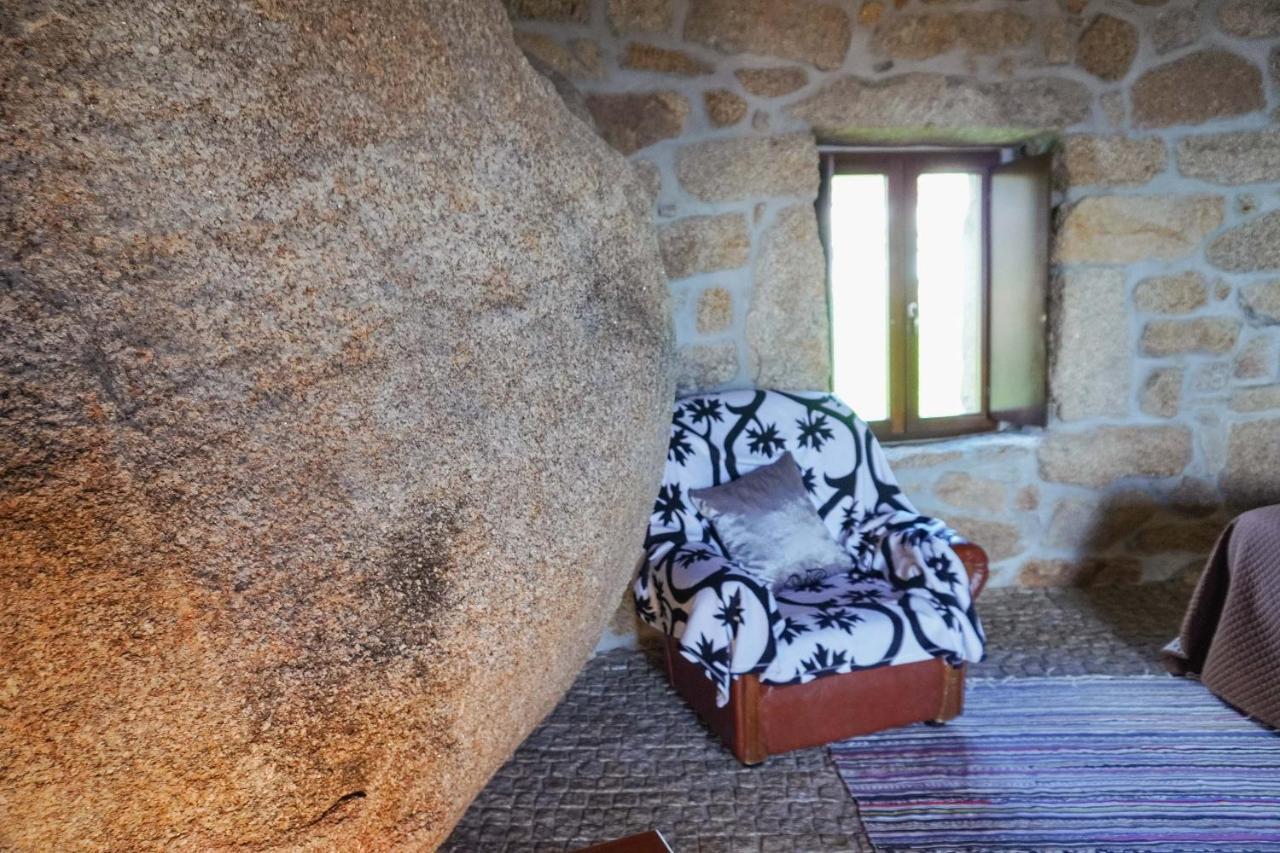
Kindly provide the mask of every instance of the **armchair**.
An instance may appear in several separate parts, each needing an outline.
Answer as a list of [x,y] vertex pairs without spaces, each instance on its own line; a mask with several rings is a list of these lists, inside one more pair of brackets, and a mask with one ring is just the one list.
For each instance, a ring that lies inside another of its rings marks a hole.
[[[846,406],[829,394],[747,390],[684,398],[675,405],[667,468],[646,539],[646,557],[634,589],[639,616],[665,633],[667,674],[674,687],[746,765],[763,761],[769,755],[917,721],[945,722],[962,712],[965,663],[982,658],[984,640],[973,602],[988,576],[985,554],[934,519],[920,515],[900,491],[875,436]],[[806,578],[775,591],[732,557],[712,527],[687,500],[689,490],[726,482],[772,461],[784,450],[792,451],[818,514],[849,555],[848,571],[825,578]]]

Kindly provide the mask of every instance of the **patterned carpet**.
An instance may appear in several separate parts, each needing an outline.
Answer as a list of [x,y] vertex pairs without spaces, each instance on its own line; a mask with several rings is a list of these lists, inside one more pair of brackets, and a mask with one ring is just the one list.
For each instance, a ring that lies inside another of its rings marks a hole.
[[[443,849],[450,851],[562,851],[653,828],[660,829],[678,853],[736,853],[740,851],[870,851],[855,802],[847,793],[825,749],[810,749],[774,757],[758,768],[742,768],[669,689],[655,661],[633,651],[615,651],[590,660],[562,702],[532,734],[478,796]],[[987,660],[972,670],[974,677],[1018,677],[1066,674],[1136,675],[1162,672],[1156,653],[1177,631],[1190,591],[1184,584],[1089,589],[987,590],[978,603],[989,639]]]
[[1083,677],[971,681],[965,715],[942,729],[918,725],[847,741],[830,748],[837,769],[856,800],[871,841],[881,850],[926,849],[997,851],[1079,849],[1142,851],[1280,851],[1280,735],[1230,709],[1195,681],[1163,676],[1129,677]]

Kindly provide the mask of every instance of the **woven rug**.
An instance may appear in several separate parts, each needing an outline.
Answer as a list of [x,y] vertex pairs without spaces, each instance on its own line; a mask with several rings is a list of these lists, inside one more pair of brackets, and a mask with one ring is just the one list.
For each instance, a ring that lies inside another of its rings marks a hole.
[[1161,676],[970,680],[964,715],[944,727],[912,726],[835,744],[829,749],[839,773],[857,803],[872,842],[881,850],[929,849],[1001,851],[1021,850],[1180,851],[1187,850],[1280,851],[1280,735],[1225,706],[1196,681]]

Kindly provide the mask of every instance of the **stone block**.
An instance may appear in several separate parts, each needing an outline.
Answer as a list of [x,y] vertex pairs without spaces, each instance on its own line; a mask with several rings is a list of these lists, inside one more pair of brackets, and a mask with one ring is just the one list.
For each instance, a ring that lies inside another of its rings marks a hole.
[[819,181],[817,148],[810,134],[791,134],[772,137],[711,140],[682,147],[677,154],[676,169],[681,186],[699,200],[711,202],[775,196],[798,196],[812,199],[816,197]]
[[1178,414],[1183,383],[1184,371],[1178,368],[1161,368],[1150,373],[1145,381],[1140,400],[1140,408],[1143,413],[1154,417],[1171,418]]
[[1261,72],[1251,61],[1221,49],[1206,49],[1188,55],[1145,72],[1131,87],[1134,125],[1141,128],[1152,128],[1201,124],[1216,118],[1240,115],[1266,108]]
[[677,137],[683,132],[689,109],[689,102],[673,90],[647,93],[595,94],[587,96],[586,102],[600,135],[621,154],[631,154],[662,140]]
[[1186,320],[1159,320],[1148,322],[1144,328],[1141,340],[1141,351],[1148,356],[1159,357],[1190,353],[1224,354],[1234,349],[1242,325],[1235,318],[1219,317],[1205,317]]
[[693,77],[709,74],[714,70],[711,65],[690,55],[683,51],[659,47],[651,44],[632,42],[627,45],[620,61],[621,68]]
[[1077,560],[1055,559],[1029,559],[1018,572],[1018,586],[1033,588],[1075,586],[1091,586],[1138,583],[1141,579],[1141,565],[1136,559],[1121,557],[1108,558],[1088,558]]
[[1232,411],[1248,413],[1262,412],[1280,409],[1280,385],[1266,385],[1242,388],[1238,388],[1232,392],[1229,404]]
[[818,237],[816,215],[810,203],[783,208],[761,239],[746,327],[750,374],[757,386],[795,390],[818,390],[828,386],[830,374],[829,317],[827,310],[824,254]]
[[1041,475],[1044,480],[1098,488],[1128,477],[1163,478],[1181,474],[1192,459],[1192,435],[1186,427],[1172,426],[1106,426],[1080,432],[1051,432],[1041,445],[1038,456]]
[[1129,551],[1141,554],[1162,554],[1176,552],[1186,552],[1199,554],[1208,557],[1223,530],[1225,520],[1218,518],[1201,520],[1177,519],[1144,527],[1128,540],[1126,547]]
[[712,287],[703,291],[699,297],[697,305],[696,326],[699,333],[711,334],[727,330],[732,323],[734,314],[732,294],[723,287]]
[[675,280],[702,273],[740,267],[748,262],[750,250],[750,239],[745,218],[736,212],[723,214],[686,217],[662,226],[659,230],[659,243],[668,279]]
[[1068,268],[1057,278],[1056,309],[1053,314],[1057,347],[1053,360],[1051,387],[1059,418],[1070,420],[1100,416],[1122,416],[1129,409],[1131,351],[1124,273],[1120,270],[1100,268]]
[[1102,263],[1123,264],[1152,259],[1170,260],[1190,255],[1206,236],[1222,224],[1225,205],[1220,197],[1203,195],[1154,195],[1150,196],[1095,196],[1082,199],[1067,209],[1058,234],[1057,260],[1062,263]]
[[1033,512],[1039,509],[1040,503],[1040,493],[1038,488],[1034,485],[1027,485],[1018,490],[1014,499],[1014,508],[1019,511],[1024,512]]
[[1199,16],[1195,8],[1173,8],[1159,14],[1151,31],[1152,42],[1157,54],[1165,54],[1193,43],[1200,37],[1200,27]]
[[714,89],[703,92],[704,106],[709,122],[716,127],[725,127],[739,123],[745,117],[748,107],[747,103],[741,96],[727,89]]
[[994,514],[1003,510],[1006,502],[1006,487],[998,481],[962,472],[950,472],[943,475],[934,486],[933,492],[936,497],[953,506],[963,509]]
[[1066,19],[1054,18],[1044,23],[1042,34],[1042,49],[1046,65],[1061,65],[1073,62],[1075,57],[1075,47],[1078,36],[1078,25]]
[[987,82],[969,77],[917,72],[882,79],[871,79],[853,76],[838,79],[786,110],[789,115],[808,124],[823,138],[853,141],[880,141],[923,140],[996,142],[1025,139],[1028,130],[1045,130],[1069,127],[1089,118],[1093,96],[1080,82],[1048,77]]
[[730,342],[714,344],[701,344],[682,346],[677,350],[676,381],[677,394],[686,394],[717,389],[732,381],[738,373],[738,358],[736,346]]
[[1229,185],[1280,181],[1280,130],[1264,130],[1186,136],[1177,144],[1177,159],[1179,171],[1186,176],[1216,183]]
[[1245,38],[1266,38],[1280,35],[1280,6],[1271,0],[1224,0],[1218,11],[1218,21],[1222,30],[1228,34]]
[[1130,535],[1156,513],[1158,505],[1150,495],[1140,491],[1132,490],[1114,494],[1089,498],[1063,498],[1054,507],[1045,541],[1049,547],[1089,553],[1103,551]]
[[1269,213],[1231,229],[1222,234],[1210,243],[1206,250],[1206,258],[1216,267],[1231,272],[1247,272],[1280,269],[1280,211]]
[[706,45],[727,53],[751,53],[810,63],[820,69],[828,70],[840,67],[848,50],[852,34],[851,22],[845,11],[833,5],[812,0],[690,0],[684,27],[685,40]]
[[1126,20],[1107,14],[1101,14],[1092,19],[1081,35],[1076,50],[1076,60],[1078,65],[1091,74],[1106,81],[1116,81],[1125,77],[1132,64],[1138,50],[1138,30],[1133,24]]
[[674,0],[609,0],[607,8],[608,21],[614,32],[620,34],[645,33],[665,33],[671,29],[674,19]]
[[503,0],[509,15],[514,20],[530,19],[578,23],[587,23],[590,18],[590,0]]
[[1280,503],[1280,479],[1275,475],[1280,469],[1280,417],[1234,424],[1229,435],[1227,465],[1218,483],[1230,505],[1252,507]]
[[1109,186],[1139,185],[1147,182],[1164,170],[1166,157],[1163,140],[1155,139],[1132,139],[1120,136],[1074,135],[1064,139],[1058,163],[1059,184],[1067,187],[1092,185]]
[[1203,275],[1195,270],[1182,273],[1148,278],[1137,283],[1134,294],[1135,305],[1139,311],[1161,314],[1182,314],[1189,313],[1207,304],[1207,285]]
[[747,91],[760,97],[774,98],[789,94],[804,86],[808,81],[808,73],[801,67],[771,67],[769,68],[748,68],[735,71],[735,76]]
[[876,26],[883,16],[885,9],[885,4],[879,0],[864,0],[859,9],[857,20],[858,24],[867,28],[872,28]]
[[645,191],[650,209],[655,205],[662,189],[662,178],[660,169],[654,162],[644,159],[635,159],[631,161],[633,169]]
[[1231,362],[1223,360],[1196,364],[1188,384],[1190,392],[1196,395],[1205,396],[1216,396],[1230,385],[1232,370]]
[[1003,10],[986,12],[929,12],[896,16],[878,28],[873,41],[873,48],[894,59],[924,60],[959,48],[973,54],[993,54],[1025,44],[1030,38],[1034,29],[1031,19],[1022,13]]
[[598,45],[590,40],[578,40],[567,47],[545,34],[521,31],[515,31],[515,42],[526,55],[543,63],[557,73],[571,79],[597,79],[604,73],[600,61]]
[[1239,302],[1249,324],[1253,326],[1270,326],[1280,324],[1280,280],[1275,281],[1257,282],[1241,286],[1239,293]]
[[1027,549],[1021,532],[1017,526],[1006,522],[958,515],[948,513],[942,516],[942,520],[966,539],[979,545],[986,551],[991,562],[997,562],[1013,557]]
[[893,470],[904,469],[923,469],[937,467],[964,459],[964,454],[959,451],[950,450],[946,451],[925,450],[905,445],[885,448]]
[[1277,358],[1271,341],[1264,337],[1256,337],[1246,342],[1235,358],[1233,373],[1236,378],[1248,380],[1253,379],[1272,378],[1276,375]]

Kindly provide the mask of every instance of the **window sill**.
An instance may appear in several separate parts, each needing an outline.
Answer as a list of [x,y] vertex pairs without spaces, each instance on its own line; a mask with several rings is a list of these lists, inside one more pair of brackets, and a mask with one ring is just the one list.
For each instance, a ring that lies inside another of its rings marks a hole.
[[1019,428],[1015,430],[1002,430],[997,428],[985,431],[952,436],[932,438],[905,439],[880,442],[891,464],[905,457],[913,456],[924,450],[940,452],[1014,448],[1033,448],[1039,445],[1042,428]]

